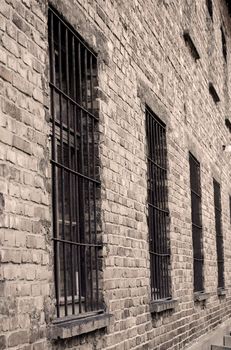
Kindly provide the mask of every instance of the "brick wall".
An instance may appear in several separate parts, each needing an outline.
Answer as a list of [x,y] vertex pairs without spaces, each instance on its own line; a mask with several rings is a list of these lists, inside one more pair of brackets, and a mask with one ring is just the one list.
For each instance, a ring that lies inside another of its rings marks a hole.
[[[229,208],[231,156],[222,150],[222,145],[230,143],[230,136],[224,122],[230,111],[230,55],[229,39],[231,33],[230,20],[224,0],[214,1],[214,19],[209,18],[204,0],[178,2],[162,0],[108,1],[100,0],[51,0],[54,6],[98,54],[99,68],[100,149],[102,192],[101,214],[103,243],[103,282],[104,300],[108,310],[113,316],[108,328],[65,340],[52,341],[49,337],[49,326],[55,314],[54,296],[51,206],[49,99],[49,71],[47,25],[47,2],[39,0],[1,0],[0,9],[0,241],[1,248],[0,283],[0,349],[24,350],[69,349],[87,350],[106,349],[182,349],[189,343],[230,317],[231,297],[229,288],[231,275],[230,252],[230,228]],[[179,300],[175,310],[156,315],[150,314],[150,276],[147,218],[147,175],[145,121],[145,103],[167,124],[168,166],[170,225],[172,295]],[[188,155],[190,150],[201,163],[201,169],[205,288],[210,295],[204,303],[195,303],[193,299],[191,208]],[[222,222],[224,237],[226,296],[217,296],[217,272],[213,194],[213,177],[221,183],[222,211]],[[183,30],[190,30],[201,59],[195,61],[183,37]],[[228,61],[226,66],[222,54],[220,24],[226,33],[228,49]],[[213,83],[221,101],[215,105],[208,88],[209,81]]]

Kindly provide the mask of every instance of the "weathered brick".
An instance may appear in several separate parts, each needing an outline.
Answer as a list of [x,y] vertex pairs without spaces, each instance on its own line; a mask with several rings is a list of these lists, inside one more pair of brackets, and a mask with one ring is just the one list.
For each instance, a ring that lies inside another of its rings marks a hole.
[[12,18],[12,22],[23,32],[28,36],[30,35],[31,31],[30,27],[25,20],[21,18],[18,14],[14,12]]
[[8,36],[4,35],[2,37],[2,41],[3,47],[15,56],[18,57],[20,56],[20,50],[17,44],[14,40],[9,38]]
[[0,78],[1,78],[9,82],[12,82],[12,72],[10,70],[3,66],[0,66]]
[[0,128],[0,138],[1,142],[6,143],[4,144],[12,145],[12,134],[5,129],[4,128]]
[[22,331],[13,332],[15,333],[10,334],[8,340],[8,344],[10,347],[17,346],[21,344],[27,343],[28,341],[28,331],[20,330]]
[[6,348],[6,336],[5,335],[1,335],[0,338],[0,350],[5,350]]
[[30,96],[32,95],[32,87],[30,83],[24,79],[19,75],[14,75],[13,78],[13,86],[17,88],[18,90],[27,95]]
[[24,140],[18,136],[17,135],[13,135],[13,139],[12,143],[13,147],[14,147],[28,154],[31,154],[31,145],[28,141]]
[[0,13],[7,18],[11,17],[10,16],[10,9],[9,5],[8,5],[4,2],[2,2],[0,8]]

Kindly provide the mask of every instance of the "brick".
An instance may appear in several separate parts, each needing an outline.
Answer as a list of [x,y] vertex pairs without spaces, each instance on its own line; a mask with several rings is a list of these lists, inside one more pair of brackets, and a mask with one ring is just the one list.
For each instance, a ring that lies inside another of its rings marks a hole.
[[19,57],[20,55],[20,51],[18,46],[16,42],[8,37],[9,36],[3,35],[2,37],[2,41],[3,47],[11,53],[16,57]]
[[6,31],[6,21],[4,17],[0,15],[0,30],[2,31]]
[[6,31],[9,36],[14,39],[16,38],[16,35],[17,31],[14,25],[12,25],[9,21],[6,26]]
[[7,55],[5,50],[0,46],[0,62],[4,64],[6,64],[7,60]]
[[4,113],[19,121],[21,120],[21,110],[13,103],[6,100],[5,100],[3,104],[3,109]]
[[20,32],[18,32],[17,35],[17,40],[19,44],[26,48],[27,48],[28,42],[27,44],[27,39],[26,35]]
[[18,90],[27,95],[30,96],[32,95],[32,89],[31,84],[27,83],[29,82],[27,81],[20,76],[18,75],[14,75],[13,78],[13,86],[17,88]]
[[6,336],[5,335],[1,335],[0,338],[0,350],[5,350],[6,348]]
[[28,331],[25,331],[21,330],[23,331],[18,331],[11,334],[10,335],[8,339],[8,344],[10,347],[17,346],[21,344],[27,343],[28,341]]
[[4,144],[12,145],[12,134],[3,128],[0,128],[0,138],[1,142],[6,143]]
[[0,66],[0,78],[1,78],[9,82],[12,82],[12,72],[10,70],[3,66]]
[[16,135],[13,135],[13,139],[12,143],[13,147],[14,147],[30,155],[31,153],[31,144],[27,141],[23,140],[23,139]]
[[30,36],[31,31],[30,27],[25,20],[20,17],[17,13],[13,13],[12,21],[18,28],[19,29],[28,36]]
[[9,18],[10,16],[10,9],[9,5],[7,5],[4,1],[2,4],[1,2],[0,11],[0,12],[4,17]]

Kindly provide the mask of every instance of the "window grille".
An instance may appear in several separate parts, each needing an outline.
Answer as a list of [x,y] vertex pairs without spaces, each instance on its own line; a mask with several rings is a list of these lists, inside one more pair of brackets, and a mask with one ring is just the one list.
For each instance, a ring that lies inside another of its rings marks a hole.
[[221,196],[220,185],[214,178],[213,182],[214,190],[214,198],[215,218],[216,239],[217,256],[218,274],[218,288],[224,288],[224,262],[223,241],[222,227],[221,218],[221,212],[222,214],[221,205]]
[[99,293],[99,252],[101,245],[98,226],[99,216],[99,199],[100,191],[98,151],[98,121],[96,104],[97,60],[95,56],[76,33],[51,7],[49,13],[49,35],[50,69],[51,116],[52,134],[52,180],[53,214],[54,264],[57,314],[58,318],[68,316],[101,311]]
[[201,195],[200,172],[200,165],[198,161],[194,157],[190,152],[189,154],[190,176],[191,198],[191,207],[192,229],[193,256],[194,292],[199,292],[203,291],[203,266],[204,262],[203,253],[202,228],[201,200]]
[[147,152],[148,168],[148,206],[149,210],[148,219],[149,232],[150,250],[151,287],[152,300],[156,300],[170,298],[170,275],[169,271],[170,265],[170,252],[168,234],[167,235],[169,213],[168,209],[167,188],[167,157],[166,134],[166,127],[147,107],[146,112],[146,126],[147,144],[148,148]]

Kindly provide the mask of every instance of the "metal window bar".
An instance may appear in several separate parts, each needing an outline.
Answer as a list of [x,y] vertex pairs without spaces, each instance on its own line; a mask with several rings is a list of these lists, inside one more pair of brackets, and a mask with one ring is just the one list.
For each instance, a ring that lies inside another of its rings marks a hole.
[[204,260],[203,253],[203,248],[202,225],[201,200],[201,195],[200,172],[200,164],[193,155],[189,152],[190,179],[191,197],[191,207],[192,229],[193,256],[193,274],[194,292],[201,292],[204,290],[203,271]]
[[102,312],[99,293],[99,257],[102,246],[98,229],[100,182],[98,178],[98,169],[99,165],[97,137],[98,129],[98,121],[96,105],[97,67],[97,58],[87,47],[83,41],[67,23],[58,15],[54,9],[49,8],[49,37],[50,71],[51,111],[52,135],[52,192],[53,216],[54,265],[57,317],[59,318],[93,312]]
[[222,221],[221,215],[222,211],[221,206],[221,195],[220,184],[214,179],[213,178],[214,195],[214,199],[215,219],[216,239],[217,258],[218,272],[218,288],[223,288],[225,287],[224,278],[224,254],[223,241],[222,224],[221,219]]
[[166,299],[171,297],[170,284],[170,255],[169,240],[167,232],[168,220],[169,213],[168,209],[167,188],[167,157],[166,134],[166,129],[164,124],[146,107],[146,133],[148,150],[147,148],[148,171],[148,206],[149,210],[148,221],[149,231],[150,253],[151,291],[152,300]]

